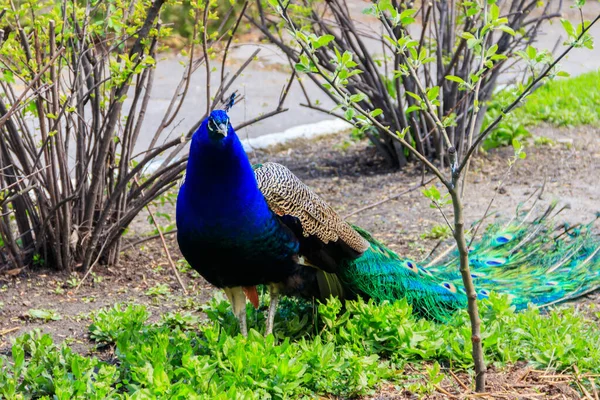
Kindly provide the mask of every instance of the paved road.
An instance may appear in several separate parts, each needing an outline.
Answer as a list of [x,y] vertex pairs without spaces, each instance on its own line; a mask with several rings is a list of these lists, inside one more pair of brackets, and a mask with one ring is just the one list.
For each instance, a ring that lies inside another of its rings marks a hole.
[[[281,90],[289,77],[289,67],[285,58],[274,46],[260,45],[261,50],[257,59],[245,71],[235,84],[235,89],[245,96],[245,100],[230,111],[233,121],[242,121],[272,110],[277,104]],[[138,150],[145,149],[160,121],[183,71],[179,58],[172,56],[166,56],[157,63],[156,78],[152,96],[142,135],[137,146]],[[289,111],[244,129],[239,133],[244,137],[255,137],[284,130],[295,126],[312,123],[332,118],[332,116],[300,106],[305,100],[298,83],[294,81],[286,102]],[[188,96],[170,133],[176,135],[186,132],[203,113],[206,107],[205,89],[206,73],[202,66],[193,76]],[[600,68],[600,50],[575,49],[562,63],[562,68],[573,75]],[[562,35],[563,29],[559,21],[546,25],[543,33],[539,37],[537,46],[542,49],[552,49]],[[256,48],[256,44],[239,44],[231,56],[231,62],[226,67],[227,71],[233,72]],[[319,89],[306,77],[306,88],[312,98],[321,100],[323,107],[331,109],[333,105]],[[211,74],[211,83],[213,88],[217,87],[220,73],[220,63],[215,63],[216,71]],[[600,46],[600,23],[591,29],[596,41],[596,47]],[[600,5],[590,4],[587,12],[592,15],[600,11]],[[355,9],[363,7],[365,3],[359,0],[349,0]],[[566,12],[569,19],[575,20],[576,14],[565,5]]]

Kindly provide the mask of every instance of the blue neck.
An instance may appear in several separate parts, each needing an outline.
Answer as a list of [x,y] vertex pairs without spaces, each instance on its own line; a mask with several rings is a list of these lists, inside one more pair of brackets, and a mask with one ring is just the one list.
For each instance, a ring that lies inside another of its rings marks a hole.
[[230,230],[260,225],[265,218],[272,218],[272,213],[258,188],[254,172],[241,143],[231,127],[225,139],[216,139],[207,133],[206,120],[192,138],[185,180],[180,190],[178,201],[178,215],[185,219],[182,223],[193,224],[196,229],[215,229]]

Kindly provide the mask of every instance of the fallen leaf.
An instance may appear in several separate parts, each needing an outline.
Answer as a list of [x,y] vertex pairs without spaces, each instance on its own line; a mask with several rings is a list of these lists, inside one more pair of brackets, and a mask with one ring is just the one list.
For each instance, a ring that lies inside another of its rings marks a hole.
[[24,269],[22,268],[16,268],[14,269],[8,270],[4,272],[4,275],[11,276],[15,276],[19,274]]

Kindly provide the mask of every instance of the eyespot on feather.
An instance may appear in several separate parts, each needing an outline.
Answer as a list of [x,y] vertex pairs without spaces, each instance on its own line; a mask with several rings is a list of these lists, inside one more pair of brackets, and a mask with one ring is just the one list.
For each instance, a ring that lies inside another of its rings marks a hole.
[[503,245],[513,240],[513,235],[508,234],[505,234],[497,236],[494,240],[495,244],[497,246]]
[[440,284],[443,287],[448,290],[452,293],[456,293],[457,291],[457,289],[455,285],[449,282],[444,282]]
[[506,263],[506,259],[504,258],[490,258],[492,259],[483,260],[484,263],[488,266],[501,266],[505,264]]
[[414,262],[407,260],[406,262],[405,260],[404,266],[410,270],[416,273],[420,272],[417,266]]

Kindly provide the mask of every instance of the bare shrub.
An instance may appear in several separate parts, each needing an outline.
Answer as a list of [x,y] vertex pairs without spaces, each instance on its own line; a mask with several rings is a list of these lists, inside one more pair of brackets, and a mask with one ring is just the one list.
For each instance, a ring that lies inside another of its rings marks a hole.
[[[37,263],[65,270],[81,267],[85,270],[96,262],[117,263],[121,239],[128,225],[142,208],[175,185],[186,166],[186,142],[207,113],[229,97],[233,82],[256,54],[230,75],[222,73],[219,87],[210,87],[211,59],[220,56],[224,69],[226,56],[246,5],[231,7],[225,13],[217,2],[192,2],[190,6],[194,18],[186,67],[159,126],[152,127],[150,144],[142,151],[136,147],[141,137],[150,133],[141,131],[155,80],[156,58],[163,42],[169,38],[172,28],[161,24],[160,16],[164,6],[175,4],[172,0],[114,1],[94,2],[82,1],[15,2],[4,0],[3,31],[0,58],[2,65],[0,115],[0,237],[3,243],[0,249],[0,268],[20,268]],[[199,110],[198,120],[185,134],[171,138],[180,108],[187,95],[191,76],[199,67],[206,70],[206,108]],[[281,101],[276,110],[249,121],[245,125],[282,111]]]
[[[446,1],[418,2],[398,0],[374,1],[372,5],[364,4],[364,13],[373,17],[369,23],[357,21],[357,10],[352,11],[345,0],[284,2],[289,21],[283,22],[271,7],[257,0],[258,16],[247,15],[270,41],[278,46],[295,66],[312,80],[337,104],[344,104],[351,95],[364,110],[374,110],[376,119],[391,131],[401,133],[427,159],[439,159],[441,164],[448,161],[448,155],[437,125],[443,124],[447,129],[450,141],[462,157],[473,137],[466,135],[472,123],[476,134],[481,127],[486,106],[501,74],[519,58],[522,51],[536,39],[542,21],[560,16],[560,3],[531,0],[502,0],[494,3],[493,14],[484,11],[477,2],[452,2]],[[358,130],[366,135],[391,165],[402,166],[415,157],[405,147],[379,129],[374,129],[349,108],[343,107],[341,113],[324,108],[307,96],[305,106],[331,114],[354,123]],[[292,20],[296,31],[308,37],[319,37],[322,41],[314,45],[305,40],[313,55],[312,59],[307,58],[306,50],[295,40],[290,40],[288,32]],[[490,54],[483,69],[477,53],[483,46]],[[331,82],[345,82],[343,95],[333,89]],[[340,62],[350,63],[352,72],[344,71]],[[481,109],[479,113],[473,113],[476,98]],[[547,58],[535,67],[540,68],[548,64]],[[436,107],[434,115],[429,109],[427,102]],[[330,79],[322,79],[322,72]]]

